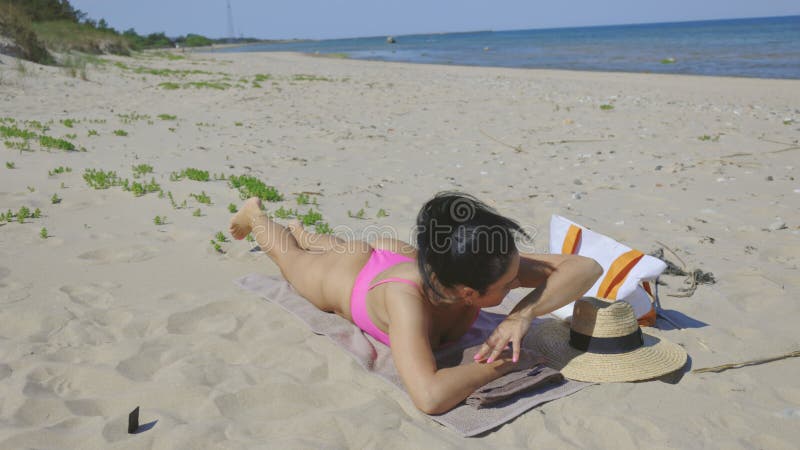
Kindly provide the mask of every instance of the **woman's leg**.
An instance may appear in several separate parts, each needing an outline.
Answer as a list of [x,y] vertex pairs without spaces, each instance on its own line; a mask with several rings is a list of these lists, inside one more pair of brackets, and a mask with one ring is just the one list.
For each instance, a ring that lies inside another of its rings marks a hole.
[[[342,283],[342,278],[347,278],[352,258],[345,254],[339,255],[331,253],[314,253],[305,251],[287,228],[273,221],[262,211],[260,199],[254,197],[246,201],[231,220],[230,231],[234,238],[242,239],[251,233],[262,250],[277,264],[286,280],[303,296],[323,311],[341,313],[344,304],[349,305],[349,290],[352,286],[352,281],[349,287]],[[352,275],[354,280],[357,269]]]
[[347,251],[347,242],[332,235],[324,234],[319,234],[310,232],[305,229],[301,221],[295,219],[290,222],[287,227],[296,240],[299,246],[311,253],[322,253],[330,251],[343,252]]

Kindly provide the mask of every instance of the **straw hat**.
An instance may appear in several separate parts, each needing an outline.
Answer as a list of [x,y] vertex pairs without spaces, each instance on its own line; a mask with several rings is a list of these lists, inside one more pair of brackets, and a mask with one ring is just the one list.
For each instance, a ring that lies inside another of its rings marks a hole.
[[680,346],[648,334],[642,333],[631,305],[624,301],[615,301],[586,297],[575,302],[571,324],[560,320],[552,320],[532,328],[528,339],[532,347],[546,357],[550,365],[560,370],[565,377],[574,380],[593,382],[621,382],[651,379],[684,367],[688,355]]

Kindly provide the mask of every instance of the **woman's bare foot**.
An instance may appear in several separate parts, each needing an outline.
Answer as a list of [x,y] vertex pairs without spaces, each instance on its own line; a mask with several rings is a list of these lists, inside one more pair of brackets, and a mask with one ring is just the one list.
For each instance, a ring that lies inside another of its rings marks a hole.
[[252,230],[254,218],[263,213],[261,200],[257,197],[252,197],[247,200],[244,203],[236,214],[231,219],[229,230],[231,234],[235,239],[240,240],[246,237]]

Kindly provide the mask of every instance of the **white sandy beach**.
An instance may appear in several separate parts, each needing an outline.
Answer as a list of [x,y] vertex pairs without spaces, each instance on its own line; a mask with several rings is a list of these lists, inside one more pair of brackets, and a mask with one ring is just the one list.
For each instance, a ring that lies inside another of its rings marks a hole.
[[[295,193],[313,192],[326,223],[361,231],[373,226],[391,227],[408,240],[420,205],[440,190],[468,191],[536,232],[535,249],[547,252],[550,214],[559,214],[648,253],[666,244],[690,268],[714,273],[717,283],[699,286],[692,297],[675,297],[684,279],[664,276],[660,292],[664,308],[698,326],[663,333],[689,352],[691,369],[774,356],[800,349],[800,81],[509,69],[383,63],[276,53],[188,54],[180,61],[158,56],[107,59],[124,63],[87,67],[87,82],[56,68],[26,63],[23,74],[13,58],[0,56],[0,117],[48,123],[53,138],[75,133],[74,143],[87,152],[47,151],[31,140],[31,152],[0,147],[0,211],[41,208],[42,217],[0,225],[0,448],[162,449],[249,448],[796,448],[800,433],[800,358],[715,373],[687,374],[676,384],[656,382],[597,385],[533,410],[482,437],[463,439],[416,410],[406,396],[362,369],[325,337],[316,335],[283,310],[235,287],[232,279],[250,273],[279,274],[278,267],[244,241],[222,243],[223,255],[208,243],[218,231],[227,232],[230,203],[240,204],[239,193],[224,181],[170,181],[170,173],[191,167],[227,175],[251,174],[276,187],[286,198],[267,207],[308,209],[295,203]],[[132,181],[132,165],[152,164],[155,180],[188,208],[177,209],[154,193],[138,197],[117,187],[95,191],[82,178],[85,169],[113,170]],[[163,89],[163,82],[225,81],[235,86],[225,90],[196,87]],[[151,430],[128,436],[127,413],[140,405],[142,423],[157,421]],[[136,67],[208,71],[179,77],[135,72]],[[213,204],[201,204],[189,195],[206,192]],[[50,176],[47,171],[66,165],[73,171]],[[271,76],[253,87],[255,74]],[[154,225],[156,215],[166,216],[166,225]],[[348,216],[363,208],[364,219]]]

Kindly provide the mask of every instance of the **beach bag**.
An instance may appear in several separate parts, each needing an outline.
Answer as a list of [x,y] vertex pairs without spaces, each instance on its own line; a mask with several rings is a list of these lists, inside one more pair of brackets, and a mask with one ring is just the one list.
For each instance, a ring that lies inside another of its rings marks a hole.
[[[651,326],[655,324],[656,315],[653,303],[654,296],[651,284],[666,268],[666,264],[659,259],[642,253],[599,233],[592,231],[561,216],[553,215],[550,224],[550,254],[576,254],[594,259],[603,267],[603,274],[584,295],[615,300],[624,300],[631,304],[640,325]],[[572,314],[574,302],[550,313],[562,319],[568,319]]]

